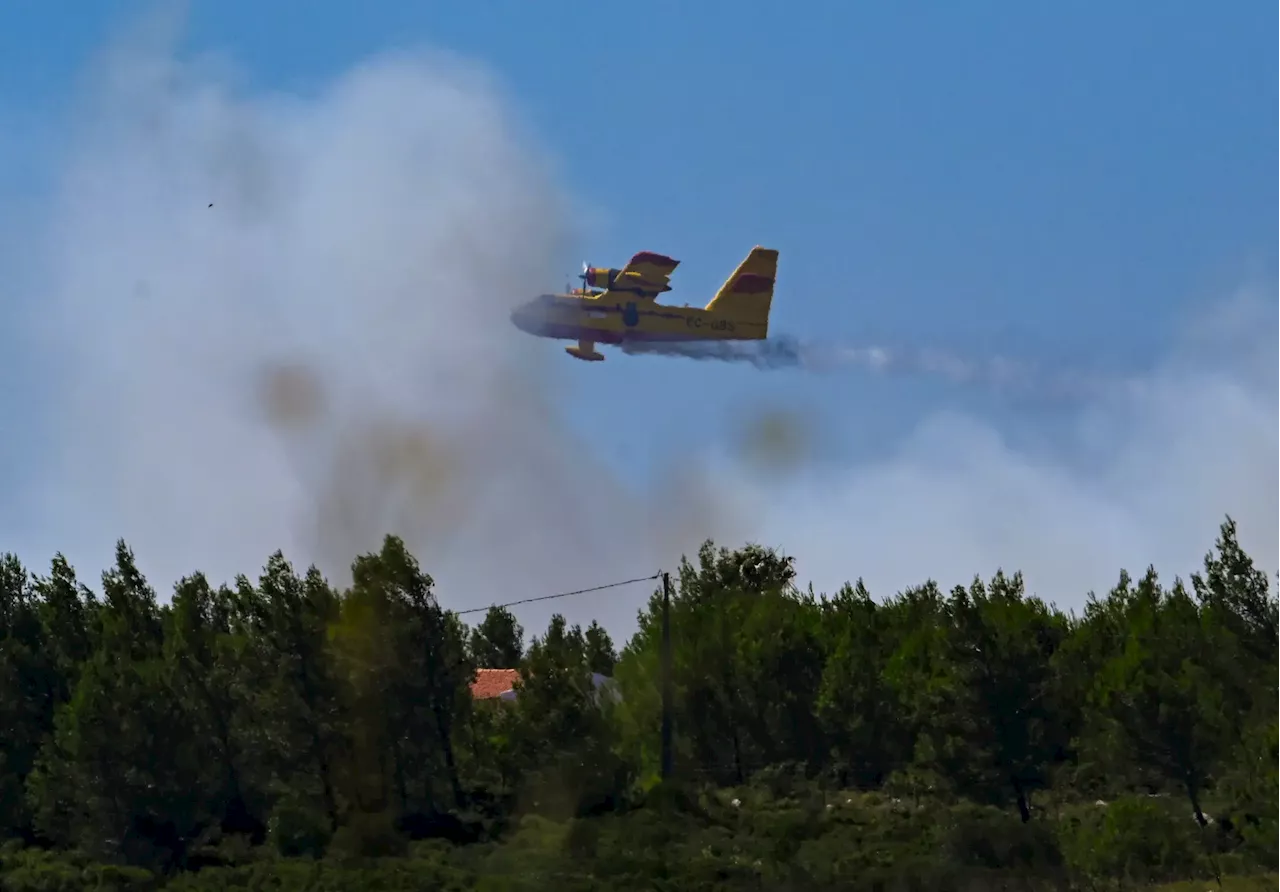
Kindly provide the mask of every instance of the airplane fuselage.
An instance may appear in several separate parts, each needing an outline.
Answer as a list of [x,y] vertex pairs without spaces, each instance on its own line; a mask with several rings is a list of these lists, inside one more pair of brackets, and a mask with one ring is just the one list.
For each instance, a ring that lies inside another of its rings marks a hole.
[[728,340],[759,340],[767,337],[767,319],[760,321],[740,319],[701,308],[664,305],[650,299],[624,299],[627,295],[608,294],[606,300],[601,300],[602,295],[544,294],[516,309],[511,315],[513,325],[528,334],[551,339],[585,341],[616,345],[633,342]]
[[645,251],[635,254],[622,269],[591,267],[584,263],[583,286],[596,285],[604,290],[583,289],[565,294],[543,294],[511,312],[512,323],[526,333],[545,338],[576,341],[577,345],[564,348],[571,356],[584,361],[602,361],[606,357],[594,349],[597,343],[612,344],[730,340],[762,340],[768,337],[769,314],[776,275],[778,251],[755,246],[705,307],[675,306],[657,303],[656,296],[670,290],[668,279],[680,262],[661,254]]

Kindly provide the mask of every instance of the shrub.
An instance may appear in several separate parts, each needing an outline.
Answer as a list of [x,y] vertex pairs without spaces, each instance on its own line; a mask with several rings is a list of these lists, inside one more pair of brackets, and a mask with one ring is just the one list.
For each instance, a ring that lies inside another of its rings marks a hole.
[[283,800],[275,807],[268,821],[268,838],[271,844],[280,855],[287,857],[322,857],[332,837],[329,821],[323,813],[309,805],[292,800]]
[[1186,808],[1178,809],[1179,802],[1138,796],[1119,798],[1106,806],[1086,807],[1068,816],[1060,826],[1060,838],[1069,869],[1080,878],[1091,880],[1113,878],[1132,883],[1149,883],[1204,875],[1208,872],[1198,828]]

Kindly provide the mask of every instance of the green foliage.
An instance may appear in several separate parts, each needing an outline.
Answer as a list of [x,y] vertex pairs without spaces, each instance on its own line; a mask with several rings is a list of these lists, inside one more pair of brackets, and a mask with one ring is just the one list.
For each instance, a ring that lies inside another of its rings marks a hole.
[[363,813],[351,814],[334,835],[328,847],[328,853],[339,860],[358,861],[362,859],[395,857],[404,855],[407,850],[407,840],[395,825],[394,817],[389,812]]
[[1100,807],[1080,809],[1066,821],[1062,833],[1066,852],[1078,875],[1096,880],[1117,879],[1127,883],[1143,884],[1199,875],[1213,875],[1211,849],[1206,849],[1201,831],[1183,804],[1162,797],[1128,796]]
[[[676,778],[658,779],[662,597],[655,592],[620,654],[601,625],[573,626],[557,615],[528,645],[513,613],[495,606],[470,630],[436,601],[434,583],[396,536],[353,562],[351,587],[338,591],[312,567],[300,574],[277,552],[258,577],[219,587],[195,572],[158,599],[123,541],[96,597],[61,555],[38,577],[10,554],[0,558],[0,841],[0,890],[157,889],[718,889],[1103,889],[1194,879],[1197,883],[1272,870],[1277,862],[1277,610],[1267,575],[1254,568],[1228,518],[1202,572],[1166,587],[1152,568],[1068,616],[1026,592],[1021,575],[1000,573],[946,593],[933,581],[877,601],[860,581],[826,598],[796,588],[792,559],[754,544],[735,551],[708,544],[680,566],[671,603]],[[515,702],[473,701],[469,688],[476,667],[521,669]]]
[[947,608],[951,617],[944,664],[950,677],[942,712],[935,720],[936,728],[946,736],[945,771],[957,780],[961,791],[975,799],[998,803],[1012,795],[1023,821],[1030,820],[1030,792],[1048,786],[1050,768],[1064,758],[1069,741],[1067,724],[1061,719],[1053,660],[1067,635],[1066,618],[1054,614],[1038,599],[1025,597],[1022,576],[997,573],[988,586],[976,580],[968,590],[957,587]]
[[506,607],[494,606],[487,611],[482,622],[471,630],[468,643],[471,659],[478,668],[513,668],[520,665],[523,654],[523,639],[524,631],[514,616]]
[[285,798],[275,805],[268,822],[268,838],[275,851],[283,857],[323,857],[333,833],[326,816],[305,805]]
[[589,671],[606,676],[612,676],[618,657],[611,638],[605,629],[593,620],[584,635],[584,656]]

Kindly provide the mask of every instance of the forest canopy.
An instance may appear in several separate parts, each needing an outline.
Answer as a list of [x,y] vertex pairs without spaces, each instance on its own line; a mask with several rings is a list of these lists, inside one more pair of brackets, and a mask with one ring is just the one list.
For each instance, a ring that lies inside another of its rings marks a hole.
[[[193,572],[161,600],[123,541],[94,591],[60,554],[38,572],[8,553],[0,561],[0,815],[0,876],[8,888],[248,888],[269,874],[278,888],[309,888],[290,865],[314,861],[334,871],[390,871],[381,888],[659,888],[803,888],[894,888],[893,882],[1041,882],[1044,888],[1084,887],[1101,879],[1150,882],[1275,870],[1277,859],[1277,604],[1267,571],[1253,565],[1228,518],[1200,570],[1185,581],[1119,572],[1115,587],[1068,614],[1028,593],[1022,575],[999,573],[947,591],[932,582],[875,599],[859,580],[827,596],[799,588],[792,558],[753,544],[732,551],[708,542],[674,574],[671,605],[674,777],[660,780],[662,596],[655,590],[620,652],[601,625],[570,626],[560,614],[529,641],[511,611],[496,606],[471,626],[439,604],[432,579],[396,536],[352,563],[351,585],[340,591],[313,568],[300,570],[276,552],[257,576],[221,585]],[[478,668],[519,668],[514,702],[475,698],[470,690]],[[611,676],[618,697],[600,698],[591,675]]]

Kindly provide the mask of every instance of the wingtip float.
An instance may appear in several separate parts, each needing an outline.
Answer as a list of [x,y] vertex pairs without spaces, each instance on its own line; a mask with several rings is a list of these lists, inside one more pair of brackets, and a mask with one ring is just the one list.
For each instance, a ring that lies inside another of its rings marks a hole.
[[583,362],[605,360],[595,345],[685,344],[712,341],[759,341],[766,340],[777,269],[778,251],[757,246],[748,254],[704,308],[658,304],[656,296],[671,289],[669,278],[680,262],[664,255],[646,251],[635,254],[622,269],[593,267],[583,264],[582,287],[562,294],[543,294],[514,310],[510,317],[515,326],[528,334],[549,339],[577,341],[565,351]]

